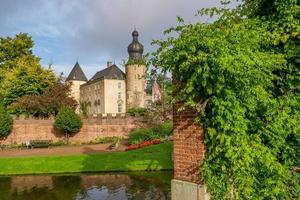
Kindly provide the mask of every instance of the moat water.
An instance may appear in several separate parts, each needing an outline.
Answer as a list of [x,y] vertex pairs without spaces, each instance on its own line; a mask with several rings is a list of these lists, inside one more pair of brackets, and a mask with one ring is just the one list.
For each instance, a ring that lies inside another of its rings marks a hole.
[[163,172],[143,172],[125,173],[85,174],[63,175],[50,175],[22,176],[0,177],[0,200],[167,200],[171,199],[171,185],[170,185],[173,174],[170,170]]

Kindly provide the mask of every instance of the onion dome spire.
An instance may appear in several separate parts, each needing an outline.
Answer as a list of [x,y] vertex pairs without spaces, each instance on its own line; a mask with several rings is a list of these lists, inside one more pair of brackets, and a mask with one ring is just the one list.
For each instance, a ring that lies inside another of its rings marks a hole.
[[131,44],[129,44],[128,49],[129,57],[135,61],[136,62],[141,59],[142,59],[143,55],[143,52],[144,48],[142,44],[138,41],[138,35],[139,37],[138,31],[134,30],[132,33],[133,40]]

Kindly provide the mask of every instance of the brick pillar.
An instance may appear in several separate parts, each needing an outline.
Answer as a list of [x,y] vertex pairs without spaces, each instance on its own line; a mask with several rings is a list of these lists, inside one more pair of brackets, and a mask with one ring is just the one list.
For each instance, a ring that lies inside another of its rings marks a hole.
[[204,200],[209,199],[209,195],[207,194],[204,186],[201,181],[199,173],[199,166],[200,162],[204,159],[205,154],[204,133],[202,128],[193,121],[197,113],[191,109],[188,109],[182,112],[178,112],[178,105],[175,105],[173,111],[173,117],[174,129],[173,133],[174,145],[173,150],[174,172],[174,178],[172,181],[172,200]]

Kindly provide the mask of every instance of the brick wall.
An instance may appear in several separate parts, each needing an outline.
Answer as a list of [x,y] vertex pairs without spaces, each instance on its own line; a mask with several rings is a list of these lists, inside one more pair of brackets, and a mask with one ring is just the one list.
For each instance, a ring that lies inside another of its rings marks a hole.
[[178,112],[178,105],[174,106],[173,116],[174,130],[173,134],[174,144],[173,152],[174,168],[174,179],[196,183],[201,183],[199,172],[199,165],[200,161],[204,159],[205,152],[204,137],[203,129],[199,125],[195,124],[194,119],[196,115],[192,109],[188,109],[182,112]]
[[[105,117],[91,117],[87,119],[83,120],[83,126],[79,132],[69,138],[69,142],[80,143],[86,143],[91,141],[97,138],[104,137],[113,137],[111,136],[127,137],[130,131],[143,125],[140,119],[128,116],[116,116],[108,115]],[[54,119],[32,119],[14,119],[13,129],[9,136],[5,139],[0,142],[2,144],[20,144],[24,143],[29,140],[51,140],[54,142],[56,142],[64,139],[64,135],[53,127]]]

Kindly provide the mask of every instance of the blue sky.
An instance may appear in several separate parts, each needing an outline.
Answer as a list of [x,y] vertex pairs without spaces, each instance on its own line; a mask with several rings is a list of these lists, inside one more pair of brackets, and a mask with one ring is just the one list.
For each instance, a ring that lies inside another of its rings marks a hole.
[[219,5],[219,0],[0,0],[0,36],[12,36],[20,32],[25,32],[30,34],[35,42],[34,53],[41,58],[42,66],[47,66],[51,62],[55,71],[58,73],[62,72],[67,76],[78,58],[79,62],[84,71],[89,78],[97,71],[104,68],[108,60],[112,61],[122,68],[122,60],[127,58],[127,47],[131,40],[131,33],[135,26],[140,34],[140,42],[145,46],[145,53],[155,49],[150,44],[153,39],[159,39],[163,37],[163,30],[171,26],[176,24],[176,16],[182,16],[188,22],[194,22],[198,20],[205,21],[209,19],[196,17],[194,15],[198,9]]

